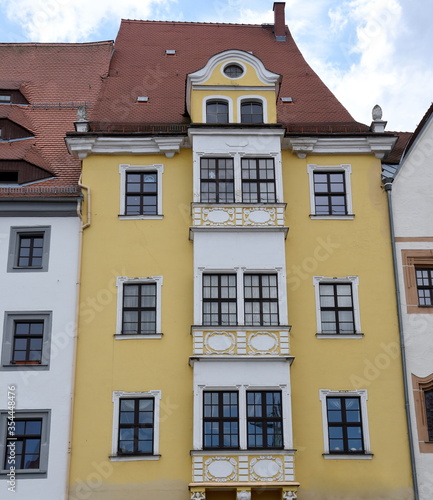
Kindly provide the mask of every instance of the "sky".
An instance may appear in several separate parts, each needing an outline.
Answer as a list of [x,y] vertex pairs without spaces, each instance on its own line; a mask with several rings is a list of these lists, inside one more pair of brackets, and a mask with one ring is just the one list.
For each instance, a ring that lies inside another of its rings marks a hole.
[[[357,121],[371,124],[371,109],[378,103],[382,108],[388,131],[413,131],[433,101],[433,0],[286,0],[286,23],[306,60]],[[33,42],[83,42],[115,39],[121,19],[135,19],[255,24],[273,23],[273,0],[14,0],[0,0],[0,43]]]

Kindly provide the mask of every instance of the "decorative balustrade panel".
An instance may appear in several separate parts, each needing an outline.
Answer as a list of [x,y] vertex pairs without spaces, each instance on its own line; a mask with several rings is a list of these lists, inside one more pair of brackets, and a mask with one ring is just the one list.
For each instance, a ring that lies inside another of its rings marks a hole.
[[284,204],[260,206],[242,205],[231,206],[219,205],[211,206],[205,205],[193,204],[192,212],[193,226],[212,227],[240,227],[238,226],[252,227],[275,226],[280,227],[284,227],[285,206]]

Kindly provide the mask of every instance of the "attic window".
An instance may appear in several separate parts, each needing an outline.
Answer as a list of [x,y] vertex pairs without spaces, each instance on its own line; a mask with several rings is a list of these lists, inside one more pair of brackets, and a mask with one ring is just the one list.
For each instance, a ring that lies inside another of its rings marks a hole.
[[223,69],[224,73],[227,77],[232,79],[239,78],[243,75],[244,71],[244,70],[240,65],[236,64],[229,64]]
[[16,170],[15,172],[11,171],[0,171],[0,183],[18,183],[18,173]]
[[166,55],[174,55],[176,54],[176,50],[172,49],[168,49],[165,51]]
[[10,103],[11,101],[11,96],[9,95],[0,95],[0,103]]

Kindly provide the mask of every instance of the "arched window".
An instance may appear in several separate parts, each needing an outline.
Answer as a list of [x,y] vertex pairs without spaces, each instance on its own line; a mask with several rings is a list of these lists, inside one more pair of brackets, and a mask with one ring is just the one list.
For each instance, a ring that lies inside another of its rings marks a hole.
[[241,123],[263,123],[263,106],[262,102],[258,101],[243,101],[241,104]]
[[228,123],[228,115],[229,109],[227,101],[217,100],[209,100],[206,104],[206,123]]

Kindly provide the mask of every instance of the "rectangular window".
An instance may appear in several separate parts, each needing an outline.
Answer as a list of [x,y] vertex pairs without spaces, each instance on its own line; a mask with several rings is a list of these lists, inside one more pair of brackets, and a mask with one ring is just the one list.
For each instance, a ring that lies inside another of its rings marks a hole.
[[283,425],[282,416],[281,391],[249,391],[247,394],[247,430],[248,448],[252,449],[256,448],[269,449],[283,449]]
[[52,313],[47,311],[38,311],[34,312],[5,312],[4,332],[1,359],[1,370],[23,370],[40,369],[45,370],[49,368],[50,347],[51,333],[51,321]]
[[201,202],[210,203],[234,203],[234,166],[232,158],[201,158],[200,181]]
[[276,274],[244,274],[244,295],[245,317],[245,324],[252,326],[279,325],[278,300],[278,287]]
[[344,172],[314,172],[315,215],[347,215],[345,177]]
[[359,397],[333,397],[326,397],[329,446],[329,453],[344,454],[357,454],[364,453],[363,433],[362,428],[361,405]]
[[433,442],[433,389],[423,391],[425,400],[426,416],[426,418],[428,433],[429,442]]
[[143,283],[141,284],[124,284],[123,289],[123,309],[122,334],[153,334],[157,333],[156,326],[156,319],[157,311],[156,296],[157,290],[156,283]]
[[428,268],[423,269],[417,268],[415,269],[416,277],[416,281],[418,297],[418,305],[421,307],[433,307],[433,268],[430,269]]
[[8,272],[33,272],[48,271],[49,244],[50,240],[50,226],[37,226],[35,227],[12,227],[10,237],[8,265]]
[[236,275],[232,274],[203,274],[203,325],[237,325],[237,305],[236,282]]
[[15,467],[17,473],[27,477],[41,477],[42,474],[46,476],[48,464],[48,448],[50,411],[37,411],[29,412],[17,411],[14,420],[8,420],[8,412],[0,412],[0,435],[1,470],[0,474],[4,475],[10,470]]
[[203,445],[204,449],[215,449],[230,448],[235,449],[239,447],[239,426],[238,403],[238,393],[234,391],[229,391],[225,392],[219,391],[203,392]]
[[253,159],[247,158],[243,158],[241,162],[242,182],[242,201],[246,203],[276,203],[276,198],[274,158],[259,158]]
[[116,284],[118,291],[116,332],[116,339],[147,338],[159,338],[162,336],[161,329],[161,291],[163,280],[162,276],[150,276],[152,277],[140,278],[117,277]]
[[120,398],[119,417],[118,455],[153,455],[154,426],[154,398]]
[[354,311],[352,293],[352,287],[350,283],[324,283],[319,286],[320,294],[321,328],[321,334],[355,334]]
[[418,434],[418,441],[419,451],[422,453],[433,453],[433,373],[425,377],[419,377],[413,374],[412,375],[413,397],[415,409],[416,422]]
[[126,190],[125,211],[125,215],[158,215],[158,201],[157,172],[140,172],[126,173]]

